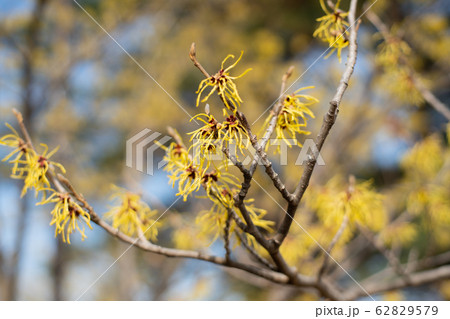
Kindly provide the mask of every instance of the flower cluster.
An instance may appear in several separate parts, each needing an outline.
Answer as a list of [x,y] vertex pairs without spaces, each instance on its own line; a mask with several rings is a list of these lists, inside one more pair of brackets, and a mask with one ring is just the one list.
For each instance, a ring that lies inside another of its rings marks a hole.
[[[181,137],[177,132],[173,131],[174,142],[167,146],[160,146],[166,151],[165,160],[167,164],[164,169],[169,173],[170,183],[174,186],[178,182],[178,191],[177,196],[182,196],[185,201],[189,195],[198,191],[202,188],[206,193],[205,197],[212,201],[211,209],[200,213],[195,222],[200,226],[199,237],[215,240],[223,233],[229,212],[234,206],[233,196],[236,192],[236,189],[240,187],[238,178],[227,171],[227,167],[223,162],[219,165],[212,165],[211,155],[224,147],[230,147],[231,141],[236,141],[237,147],[243,148],[243,141],[247,136],[246,131],[235,116],[224,113],[225,120],[220,122],[208,112],[199,114],[194,118],[205,124],[201,127],[190,133],[193,144],[189,149],[183,143]],[[256,226],[270,231],[273,222],[264,220],[265,211],[254,207],[251,200],[246,201],[248,211]],[[246,234],[248,242],[256,247],[256,240],[251,236]],[[230,222],[229,232],[241,231],[235,228],[235,222]],[[198,152],[194,152],[192,158],[190,150],[197,147]]]
[[189,195],[198,191],[202,186],[206,191],[209,197],[211,196],[210,191],[224,184],[238,185],[235,176],[224,170],[224,166],[221,165],[208,170],[209,167],[202,167],[204,160],[200,160],[200,162],[194,162],[189,155],[185,156],[181,156],[177,153],[173,153],[173,149],[180,148],[182,152],[188,154],[188,152],[184,146],[173,141],[168,147],[164,147],[166,151],[165,159],[168,163],[164,168],[169,174],[169,180],[173,187],[178,183],[178,191],[177,196],[183,196],[183,200],[186,201]]
[[[450,217],[448,213],[450,210],[450,199],[449,195],[450,181],[450,172],[448,168],[450,164],[450,148],[444,144],[440,136],[436,134],[427,137],[415,145],[402,159],[401,166],[404,172],[404,177],[403,182],[399,187],[398,192],[404,199],[405,206],[404,208],[409,219],[416,220],[421,226],[421,232],[427,232],[431,239],[433,239],[438,246],[445,246],[450,239],[450,235],[448,231],[450,224]],[[417,232],[404,225],[398,224],[398,227],[406,228],[401,231],[405,234],[403,242],[407,243],[411,243],[413,239],[418,239]],[[447,134],[450,134],[450,125],[447,126]],[[389,237],[385,239],[389,242]]]
[[141,196],[127,191],[127,190],[114,186],[114,193],[111,198],[118,201],[118,205],[111,208],[111,210],[105,214],[105,217],[112,220],[112,226],[125,234],[129,236],[143,236],[152,241],[156,241],[158,233],[158,227],[161,224],[156,220],[154,218],[157,212],[156,210],[152,210],[146,203],[141,200]]
[[191,135],[190,141],[193,142],[192,147],[194,161],[202,167],[206,163],[207,168],[213,159],[213,156],[218,154],[218,149],[220,150],[223,139],[223,125],[215,119],[213,115],[205,113],[200,113],[192,118],[195,119],[206,124],[187,135]]
[[13,165],[11,174],[11,178],[24,180],[24,186],[21,195],[23,197],[29,189],[34,188],[36,196],[37,197],[40,191],[43,195],[43,199],[46,199],[47,189],[50,185],[47,176],[48,169],[54,170],[56,166],[65,174],[65,168],[61,164],[48,160],[57,152],[58,148],[49,153],[47,144],[40,144],[44,149],[43,154],[37,154],[19,135],[8,123],[7,126],[11,129],[12,133],[4,136],[0,139],[0,144],[13,148],[13,151],[8,154],[2,161],[7,161]]
[[[417,90],[409,64],[410,63],[412,51],[408,44],[395,35],[395,30],[391,30],[391,33],[387,39],[379,45],[376,57],[376,64],[381,67],[384,71],[380,79],[380,86],[387,89],[391,94],[394,97],[399,101],[411,103],[418,105],[422,104],[424,101],[422,94]],[[396,85],[391,85],[392,83],[396,83]]]
[[401,60],[409,57],[411,53],[411,49],[407,43],[403,41],[399,38],[392,36],[390,38],[380,44],[378,48],[378,53],[376,57],[376,63],[381,66],[386,67],[390,67],[397,66],[403,61]]
[[[201,186],[201,181],[202,171],[199,165],[196,165],[189,154],[189,152],[182,142],[172,142],[168,147],[164,146],[160,146],[167,152],[164,158],[167,164],[163,169],[169,173],[169,181],[174,188],[176,182],[178,185],[178,191],[177,196],[183,196],[184,202],[190,194],[199,190]],[[176,133],[179,140],[181,141],[181,137]]]
[[[212,206],[209,210],[201,212],[196,219],[197,223],[200,227],[199,236],[215,239],[224,232],[227,224],[229,233],[240,232],[234,221],[230,220],[230,213],[234,206],[234,195],[240,186],[239,179],[228,171],[228,161],[231,156],[238,158],[238,154],[244,155],[249,138],[248,133],[236,114],[237,109],[242,102],[234,80],[243,76],[249,69],[239,76],[230,76],[229,71],[242,59],[242,52],[240,56],[232,65],[225,67],[226,60],[235,56],[229,54],[222,63],[221,68],[216,74],[205,79],[199,85],[197,100],[197,106],[202,102],[206,102],[213,93],[217,93],[225,105],[222,122],[210,113],[209,104],[205,108],[205,112],[196,115],[191,119],[203,123],[201,127],[188,134],[192,144],[189,148],[185,146],[179,134],[175,132],[171,133],[175,141],[168,146],[161,146],[166,151],[165,160],[168,164],[164,168],[169,174],[169,180],[173,187],[178,183],[178,191],[177,196],[183,196],[184,201],[191,194],[203,189],[206,193],[206,197],[212,202]],[[246,199],[245,203],[249,214],[256,226],[271,232],[272,221],[263,220],[266,211],[256,208],[251,201]],[[245,234],[247,242],[257,247],[255,239],[251,235]],[[203,92],[210,87],[208,94],[202,98]],[[179,233],[177,238],[184,238],[187,234]],[[299,100],[304,97],[297,94],[294,98]],[[304,102],[300,102],[299,108],[307,106]],[[213,161],[219,159],[218,163]]]
[[55,237],[60,234],[61,234],[63,242],[70,244],[70,235],[76,231],[78,231],[81,235],[81,239],[83,240],[87,237],[85,234],[85,227],[80,228],[79,224],[80,218],[91,230],[92,228],[90,221],[90,215],[66,193],[62,194],[49,189],[54,193],[36,205],[41,205],[51,203],[55,203],[55,208],[51,211],[52,219],[49,225],[55,225]]
[[[283,101],[283,104],[277,119],[275,129],[277,142],[272,142],[272,145],[276,143],[277,147],[275,151],[280,153],[280,142],[283,141],[290,147],[293,145],[303,146],[297,139],[297,135],[308,135],[311,133],[303,129],[307,126],[307,115],[314,119],[314,114],[308,107],[318,102],[317,99],[309,95],[299,94],[300,91],[314,87],[305,87],[299,89],[292,94],[286,96]],[[271,121],[275,115],[272,111],[266,120],[263,126],[263,131],[269,126]],[[271,143],[267,142],[266,149],[267,149]]]
[[22,196],[26,193],[29,188],[34,188],[36,192],[36,197],[38,196],[38,192],[42,190],[43,197],[45,200],[46,196],[46,188],[50,186],[47,176],[47,172],[48,172],[50,168],[53,172],[57,168],[63,173],[65,173],[65,168],[60,164],[56,162],[48,160],[58,151],[59,147],[55,148],[54,150],[49,153],[48,150],[48,146],[44,144],[39,144],[44,148],[44,152],[40,155],[32,152],[31,161],[27,162],[23,162],[24,166],[19,169],[18,174],[11,177],[16,178],[24,179],[24,187],[22,191]]
[[[222,61],[221,67],[219,71],[214,75],[200,82],[199,87],[196,93],[198,94],[197,99],[196,105],[198,106],[200,102],[206,102],[211,95],[217,90],[219,96],[223,101],[227,108],[234,112],[237,108],[243,102],[239,94],[234,80],[240,78],[252,69],[248,69],[238,76],[231,76],[229,73],[230,70],[235,67],[242,57],[244,51],[241,51],[240,57],[231,65],[226,68],[224,66],[225,62],[230,58],[234,59],[234,55],[230,54]],[[210,92],[202,99],[201,98],[203,92],[209,87],[211,88]]]
[[324,42],[326,42],[330,45],[331,51],[327,54],[326,58],[330,56],[336,50],[339,61],[341,61],[341,53],[342,49],[348,46],[349,42],[346,33],[347,29],[349,26],[348,22],[344,20],[348,16],[348,12],[345,12],[339,9],[340,0],[336,2],[333,12],[330,12],[325,5],[324,0],[320,0],[321,7],[326,14],[316,20],[320,22],[318,27],[313,34],[314,37],[317,37]]
[[0,138],[0,144],[7,146],[14,149],[6,156],[2,160],[3,162],[8,161],[13,164],[12,175],[20,174],[19,171],[19,164],[24,163],[31,163],[31,157],[32,151],[28,144],[22,139],[14,128],[6,122],[6,126],[13,132],[10,134],[8,134]]
[[249,141],[249,137],[247,132],[243,126],[234,114],[228,116],[224,111],[225,121],[222,123],[224,132],[223,141],[228,144],[224,145],[230,150],[232,150],[232,146],[231,143],[234,142],[235,149],[234,150],[237,155],[237,149],[243,156],[243,151],[246,147],[247,143],[244,143],[244,141]]
[[36,198],[41,194],[40,199],[37,205],[55,203],[55,206],[51,213],[52,217],[50,225],[55,225],[55,237],[60,234],[64,242],[70,243],[70,235],[77,231],[81,234],[83,240],[86,238],[84,226],[80,228],[79,223],[81,219],[90,229],[90,215],[67,194],[58,192],[53,189],[49,179],[49,173],[55,175],[57,169],[65,174],[65,168],[60,164],[49,159],[57,152],[58,147],[49,153],[47,144],[40,144],[44,149],[42,153],[37,153],[31,146],[20,137],[17,131],[8,124],[5,124],[12,132],[0,138],[0,144],[13,148],[13,149],[3,160],[13,164],[11,174],[11,178],[23,180],[24,184],[21,195],[24,196],[29,189],[34,189]]
[[218,122],[213,115],[205,113],[198,114],[194,118],[206,124],[198,129],[190,133],[191,137],[190,141],[192,142],[193,156],[194,161],[201,167],[207,170],[217,157],[213,157],[213,155],[218,155],[223,165],[227,165],[228,161],[224,154],[220,153],[224,147],[238,157],[238,153],[242,154],[246,144],[245,142],[249,139],[247,132],[234,114],[228,115],[224,109],[224,116],[225,118],[223,122]]
[[341,225],[345,216],[348,215],[349,227],[353,227],[356,225],[364,226],[374,231],[380,231],[386,223],[387,219],[387,214],[383,202],[383,196],[372,189],[370,181],[348,186],[346,190],[345,184],[339,176],[329,181],[326,186],[315,194],[310,199],[310,205],[312,209],[316,211],[319,218],[326,226],[337,225]]

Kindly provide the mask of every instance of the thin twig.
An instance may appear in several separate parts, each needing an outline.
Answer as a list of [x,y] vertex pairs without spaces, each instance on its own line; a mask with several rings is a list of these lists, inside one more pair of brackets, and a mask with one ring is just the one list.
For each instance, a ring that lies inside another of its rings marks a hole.
[[227,215],[227,216],[224,229],[224,241],[225,255],[225,259],[228,263],[229,262],[231,254],[230,241],[230,229],[232,217],[231,216],[228,212]]
[[26,141],[30,148],[34,150],[34,147],[30,136],[29,135],[28,131],[25,126],[22,114],[16,109],[14,108],[13,107],[12,111],[16,118],[22,133],[24,135],[25,141]]
[[282,244],[289,231],[295,216],[299,204],[307,188],[316,164],[317,158],[332,127],[336,120],[338,112],[338,108],[341,103],[344,94],[348,86],[349,81],[353,73],[354,67],[356,63],[357,53],[357,34],[360,21],[356,22],[355,20],[357,0],[352,0],[350,4],[350,8],[348,17],[350,26],[349,46],[349,50],[346,68],[341,78],[339,85],[333,98],[330,103],[329,109],[324,117],[321,129],[317,137],[316,148],[315,154],[308,160],[298,184],[293,194],[294,198],[288,205],[287,212],[278,228],[277,232],[272,241],[278,246]]
[[196,67],[204,74],[206,78],[209,78],[210,76],[209,74],[198,61],[196,57],[196,48],[195,43],[192,43],[191,46],[189,54],[190,59],[191,59]]
[[[410,275],[408,282],[401,278],[395,279],[388,281],[379,281],[364,285],[366,289],[371,295],[381,293],[388,291],[405,288],[407,287],[425,285],[430,283],[437,282],[450,278],[450,266],[449,265],[429,270],[415,273]],[[363,293],[357,289],[352,289],[342,297],[346,300],[354,300],[365,295],[365,293]]]

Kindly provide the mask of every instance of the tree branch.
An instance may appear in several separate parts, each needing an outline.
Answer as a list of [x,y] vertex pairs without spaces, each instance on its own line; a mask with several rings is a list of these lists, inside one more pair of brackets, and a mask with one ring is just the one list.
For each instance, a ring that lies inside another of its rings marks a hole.
[[[402,278],[400,278],[384,282],[377,281],[370,284],[366,284],[365,288],[369,294],[376,294],[385,292],[397,289],[401,289],[407,287],[415,286],[419,286],[436,282],[446,279],[450,278],[450,265],[447,265],[434,269],[420,272],[409,275],[409,281],[406,281]],[[366,295],[360,291],[356,289],[354,289],[344,296],[346,300],[354,300],[361,297]]]
[[316,141],[316,152],[307,162],[299,182],[293,194],[294,198],[288,205],[287,212],[282,221],[273,240],[276,245],[280,246],[287,235],[289,231],[299,204],[306,190],[315,167],[317,158],[330,131],[337,117],[339,105],[341,104],[342,98],[347,88],[356,63],[357,53],[357,33],[360,21],[356,22],[355,20],[357,0],[352,0],[350,4],[350,8],[348,17],[350,25],[349,50],[346,68],[341,78],[339,85],[333,98],[330,103],[329,109],[324,117],[323,122]]

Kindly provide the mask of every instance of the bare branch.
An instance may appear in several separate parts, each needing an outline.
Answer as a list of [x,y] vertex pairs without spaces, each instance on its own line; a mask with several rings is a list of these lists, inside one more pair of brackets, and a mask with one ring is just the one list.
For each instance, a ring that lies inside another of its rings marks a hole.
[[227,217],[224,229],[224,247],[226,252],[225,257],[226,261],[229,262],[231,254],[230,241],[230,229],[232,217],[231,216],[228,212],[227,214]]
[[280,246],[287,235],[290,228],[299,204],[306,190],[315,167],[317,158],[330,131],[336,119],[338,112],[338,108],[341,103],[344,94],[348,86],[348,83],[351,77],[356,63],[357,53],[357,34],[360,21],[356,22],[355,20],[357,0],[352,0],[350,4],[350,8],[348,17],[350,25],[349,50],[346,68],[341,78],[339,85],[333,98],[330,103],[330,107],[323,120],[322,126],[317,137],[316,145],[317,151],[307,162],[299,182],[293,194],[294,198],[288,205],[287,212],[282,221],[274,238],[274,241],[277,246]]
[[[381,293],[397,289],[401,289],[406,287],[423,285],[441,281],[442,280],[450,278],[450,266],[446,265],[441,267],[430,270],[420,272],[409,275],[409,281],[406,281],[402,278],[391,280],[384,282],[377,281],[370,284],[366,284],[365,287],[369,294],[374,294]],[[360,290],[354,289],[344,296],[346,300],[354,300],[360,297],[365,295]]]
[[14,107],[12,111],[14,115],[15,115],[22,133],[24,136],[25,140],[31,149],[34,149],[32,141],[27,129],[26,130],[22,114],[16,109]]
[[194,41],[191,45],[189,55],[190,58],[193,62],[196,67],[204,74],[206,78],[209,78],[210,76],[208,73],[197,60],[196,57],[196,47]]

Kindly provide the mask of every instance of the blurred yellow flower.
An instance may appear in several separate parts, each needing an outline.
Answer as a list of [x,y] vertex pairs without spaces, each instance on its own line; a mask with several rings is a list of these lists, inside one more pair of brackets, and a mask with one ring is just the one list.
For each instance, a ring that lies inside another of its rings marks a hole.
[[378,52],[376,56],[376,63],[381,66],[388,68],[397,68],[399,63],[403,59],[407,59],[411,52],[411,49],[407,43],[396,37],[392,36],[387,40],[386,40],[380,44],[378,48]]
[[146,203],[141,200],[141,196],[130,192],[117,186],[113,186],[114,193],[110,198],[118,200],[118,205],[111,208],[111,210],[104,214],[105,218],[112,220],[112,226],[125,234],[129,236],[143,236],[152,241],[156,241],[158,233],[158,227],[162,224],[154,219],[157,212],[156,210],[152,210]]
[[[12,126],[7,123],[5,123],[8,128],[12,131],[12,134],[7,134],[0,138],[0,145],[4,145],[13,148],[13,150],[1,160],[4,161],[8,161],[14,164],[12,170],[12,175],[16,175],[20,163],[25,163],[28,165],[31,161],[32,156],[33,152],[27,143],[21,138],[16,130]],[[16,156],[11,159],[14,155]]]
[[388,246],[392,246],[394,244],[399,245],[403,247],[410,245],[416,238],[418,234],[418,230],[416,224],[409,222],[398,222],[396,223],[392,223],[387,225],[381,232],[380,237],[383,242]]
[[383,204],[383,196],[373,190],[370,181],[355,184],[347,187],[346,183],[342,182],[342,180],[339,176],[330,180],[324,188],[316,192],[310,199],[310,206],[315,209],[321,221],[326,225],[341,224],[345,215],[349,217],[349,226],[351,227],[357,224],[364,226],[376,232],[381,230],[387,221],[387,213]]
[[[387,91],[394,100],[404,103],[409,103],[418,106],[422,105],[424,101],[422,94],[417,90],[415,83],[410,70],[406,66],[397,65],[393,67],[386,68],[379,78],[379,85],[382,89]],[[418,75],[416,74],[413,76],[418,77]]]
[[422,141],[418,143],[406,154],[401,163],[402,167],[408,175],[408,177],[414,180],[428,180],[436,175],[442,167],[444,162],[443,155],[443,148],[439,137],[435,135],[431,135]]

